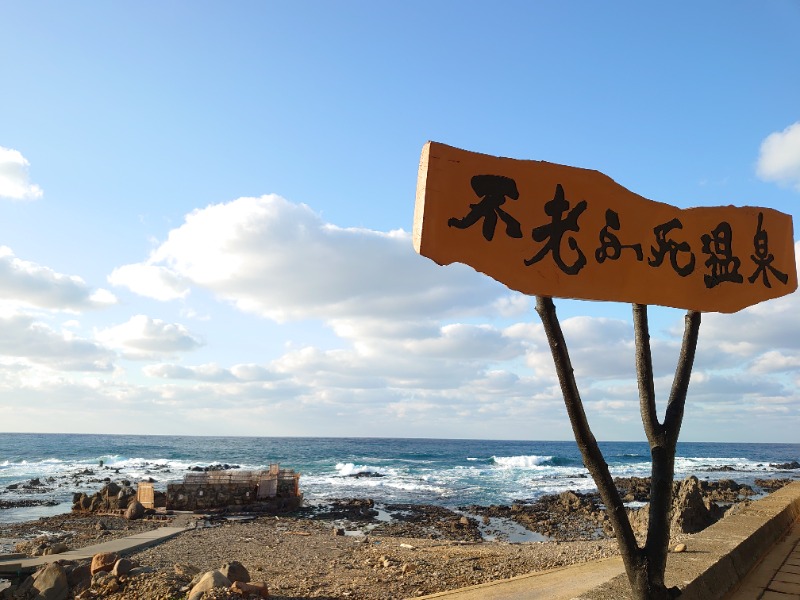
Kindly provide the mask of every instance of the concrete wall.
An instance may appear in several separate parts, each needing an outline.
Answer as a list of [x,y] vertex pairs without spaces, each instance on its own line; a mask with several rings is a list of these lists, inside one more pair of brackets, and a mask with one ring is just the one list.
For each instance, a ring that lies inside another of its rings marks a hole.
[[[789,529],[800,516],[800,480],[752,503],[735,514],[726,517],[705,530],[687,539],[687,552],[669,554],[665,578],[668,586],[679,586],[683,590],[679,600],[719,600],[735,587]],[[627,576],[623,575],[580,596],[577,600],[622,600],[630,598]]]

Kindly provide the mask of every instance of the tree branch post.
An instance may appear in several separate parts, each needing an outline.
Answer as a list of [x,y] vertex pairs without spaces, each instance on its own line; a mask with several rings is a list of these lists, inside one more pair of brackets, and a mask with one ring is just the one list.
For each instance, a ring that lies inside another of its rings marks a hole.
[[591,431],[582,403],[571,362],[552,298],[541,296],[536,296],[536,310],[542,321],[551,351],[567,411],[576,441],[582,456],[584,464],[596,483],[600,495],[606,507],[607,514],[616,535],[623,560],[632,588],[639,588],[643,582],[633,580],[640,577],[644,563],[644,556],[637,543],[623,503],[597,442]]
[[574,372],[552,298],[537,296],[536,309],[542,321],[551,351],[571,426],[585,465],[594,479],[616,536],[632,591],[636,600],[658,600],[672,598],[681,593],[677,588],[667,589],[665,583],[666,558],[668,553],[675,453],[695,354],[700,322],[700,312],[687,311],[681,351],[663,425],[657,418],[647,305],[633,304],[633,312],[636,354],[636,368],[639,391],[641,417],[651,453],[651,482],[648,533],[644,548],[639,547],[623,504],[595,438],[590,429],[576,382]]

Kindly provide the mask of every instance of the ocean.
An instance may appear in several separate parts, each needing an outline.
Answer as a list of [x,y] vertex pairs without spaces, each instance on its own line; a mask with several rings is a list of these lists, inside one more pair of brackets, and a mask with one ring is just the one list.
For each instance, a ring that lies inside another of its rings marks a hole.
[[[379,503],[416,503],[449,506],[509,504],[567,490],[590,491],[596,487],[583,466],[575,441],[514,441],[486,440],[348,438],[212,437],[0,433],[0,507],[21,500],[45,500],[55,505],[0,508],[0,523],[26,521],[70,510],[73,491],[94,492],[103,485],[103,479],[138,481],[152,477],[156,489],[165,489],[168,482],[181,480],[190,467],[226,464],[245,469],[262,469],[275,462],[301,473],[300,486],[307,503],[320,503],[333,498],[370,498]],[[675,479],[694,474],[705,480],[730,479],[751,484],[758,477],[800,477],[800,470],[783,470],[770,465],[800,461],[800,444],[712,443],[684,442],[678,445]],[[650,471],[649,452],[645,442],[600,442],[604,454],[613,476],[648,476]],[[39,479],[43,486],[24,489],[31,479]]]

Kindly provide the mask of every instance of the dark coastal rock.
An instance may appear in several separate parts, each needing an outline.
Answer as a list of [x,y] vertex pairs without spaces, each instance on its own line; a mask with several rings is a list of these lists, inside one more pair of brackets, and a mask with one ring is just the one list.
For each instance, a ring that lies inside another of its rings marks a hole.
[[650,477],[618,477],[613,480],[624,502],[631,502],[636,501],[641,502],[645,502],[649,501],[650,487]]
[[789,478],[767,479],[757,478],[754,482],[757,486],[766,491],[771,492],[775,491],[791,483],[796,480]]
[[347,475],[347,477],[356,478],[378,478],[386,476],[378,472],[366,471],[364,472],[355,473]]
[[698,480],[695,476],[689,476],[681,483],[673,503],[673,511],[670,530],[681,533],[695,533],[701,531],[718,520],[722,513],[718,506],[712,502],[704,500],[702,489]]
[[250,582],[251,578],[247,569],[238,561],[232,561],[222,565],[219,571],[232,582],[237,581],[246,583]]
[[781,470],[791,470],[800,469],[800,462],[796,461],[790,461],[792,462],[780,463],[771,463],[769,467]]
[[716,502],[721,502],[728,503],[737,502],[756,494],[755,490],[750,486],[746,484],[740,484],[733,480],[729,479],[720,479],[722,480],[709,482],[701,480],[700,485],[704,498]]
[[216,463],[204,467],[198,466],[192,466],[187,469],[188,471],[197,472],[222,471],[223,470],[239,469],[241,465],[233,465]]
[[0,500],[0,509],[19,508],[41,506],[56,506],[58,503],[54,500],[18,499],[20,500]]
[[560,494],[546,495],[533,502],[518,502],[509,507],[493,505],[489,507],[471,506],[463,509],[468,512],[488,517],[511,519],[531,531],[537,532],[554,540],[562,541],[584,539],[595,539],[607,536],[611,531],[605,512],[600,509],[599,495],[597,493],[585,494],[578,492],[568,491]]
[[109,482],[100,492],[110,497],[118,495],[122,488],[117,484],[113,482]]
[[[738,502],[756,493],[750,485],[740,484],[730,479],[721,479],[717,481],[698,481],[703,497],[716,502]],[[650,477],[631,477],[629,478],[615,478],[614,482],[624,502],[650,502]],[[678,495],[682,482],[674,481],[673,486],[673,497]]]
[[125,511],[125,518],[129,520],[134,520],[143,518],[145,514],[145,509],[143,505],[136,500],[129,503]]
[[321,506],[314,510],[314,517],[325,520],[340,520],[344,519],[354,522],[361,522],[370,520],[379,514],[374,508],[374,502],[371,498],[360,499],[332,500],[329,504]]
[[481,541],[482,537],[477,520],[465,516],[443,507],[430,505],[390,504],[385,507],[391,514],[393,522],[383,525],[380,531],[384,534],[395,534],[407,537],[417,537],[433,539],[443,538],[452,540],[469,541]]

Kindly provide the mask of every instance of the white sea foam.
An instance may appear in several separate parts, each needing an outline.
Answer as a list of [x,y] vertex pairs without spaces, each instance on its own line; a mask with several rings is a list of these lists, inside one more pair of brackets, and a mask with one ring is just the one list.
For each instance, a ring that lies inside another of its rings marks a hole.
[[379,469],[365,465],[356,465],[353,463],[337,463],[335,468],[340,477],[345,477],[354,476],[363,473],[380,473]]
[[515,456],[503,457],[493,456],[492,458],[495,464],[502,467],[515,468],[525,468],[530,469],[542,466],[545,463],[552,460],[554,456],[527,455],[529,456]]

